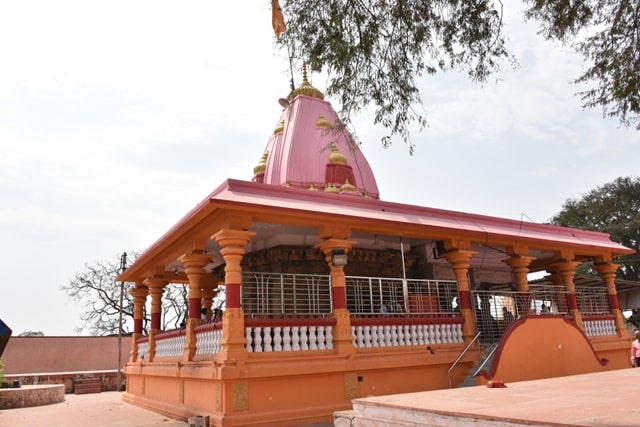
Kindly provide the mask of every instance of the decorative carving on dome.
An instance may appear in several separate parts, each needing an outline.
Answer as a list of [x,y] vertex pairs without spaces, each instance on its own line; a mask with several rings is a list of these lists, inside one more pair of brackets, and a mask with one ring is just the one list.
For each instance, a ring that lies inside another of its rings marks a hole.
[[254,174],[254,182],[263,183],[264,181],[264,174],[266,170],[267,161],[269,152],[265,151],[262,156],[259,162],[254,168],[253,170]]
[[357,191],[357,188],[353,185],[350,183],[348,179],[346,179],[345,183],[340,187],[340,191]]
[[321,128],[326,129],[330,129],[334,126],[321,114],[319,117],[317,122],[316,125]]
[[330,184],[326,184],[324,190],[322,191],[329,193],[339,194],[340,190],[335,184],[328,183]]
[[308,189],[310,191],[318,192],[316,191],[318,191],[316,187],[315,187],[313,183],[311,183]]
[[281,120],[274,130],[273,133],[276,134],[283,132],[284,128],[284,120]]

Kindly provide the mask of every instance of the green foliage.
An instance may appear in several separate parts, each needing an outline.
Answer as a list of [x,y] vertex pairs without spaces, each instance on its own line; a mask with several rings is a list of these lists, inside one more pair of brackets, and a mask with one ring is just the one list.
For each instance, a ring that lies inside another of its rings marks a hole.
[[341,116],[348,124],[352,114],[371,105],[375,106],[375,123],[380,123],[391,132],[383,138],[383,145],[389,146],[393,135],[398,135],[414,149],[409,137],[409,126],[417,125],[421,128],[426,125],[425,113],[415,110],[422,103],[416,83],[416,77],[448,69],[465,70],[473,80],[484,81],[499,68],[500,61],[511,56],[506,50],[501,32],[502,24],[502,10],[489,0],[463,1],[382,0],[372,1],[330,0],[320,3],[309,0],[281,1],[285,16],[287,29],[279,41],[294,58],[306,59],[314,71],[325,70],[329,76],[327,94],[338,98],[342,104]]
[[605,115],[618,117],[621,123],[627,126],[634,125],[640,131],[640,2],[632,0],[526,0],[531,7],[526,13],[527,17],[539,20],[543,26],[541,32],[546,38],[558,40],[572,46],[586,58],[590,65],[582,75],[575,80],[576,83],[590,83],[594,85],[591,89],[581,92],[584,107],[602,107]]
[[635,249],[637,253],[624,256],[617,260],[621,265],[617,277],[628,280],[640,281],[640,217],[640,178],[622,177],[603,185],[585,194],[579,199],[571,199],[566,201],[561,212],[552,219],[553,224],[609,233],[613,240],[627,247]]
[[[410,128],[415,125],[421,130],[427,123],[416,78],[448,70],[466,71],[473,81],[484,81],[499,70],[499,65],[504,61],[516,62],[505,43],[502,33],[503,2],[499,0],[476,0],[470,1],[448,0],[329,0],[320,2],[309,0],[281,0],[281,4],[287,27],[277,42],[293,59],[308,61],[313,71],[325,71],[328,76],[326,93],[341,102],[340,115],[347,125],[352,115],[370,106],[374,107],[374,123],[383,125],[388,131],[381,141],[386,148],[394,135],[408,142],[410,153],[414,147],[410,139]],[[585,107],[602,107],[606,115],[617,116],[624,125],[635,123],[640,130],[640,40],[639,30],[640,3],[636,0],[523,0],[528,7],[524,17],[540,21],[543,36],[574,46],[591,65],[576,81],[593,84],[593,88],[580,93]]]
[[0,357],[0,384],[1,384],[5,382],[4,369],[4,363],[2,359]]

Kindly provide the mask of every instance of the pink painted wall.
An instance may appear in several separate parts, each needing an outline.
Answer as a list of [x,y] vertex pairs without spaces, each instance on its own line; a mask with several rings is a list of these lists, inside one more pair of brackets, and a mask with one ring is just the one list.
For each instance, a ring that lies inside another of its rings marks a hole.
[[[114,337],[11,337],[2,356],[5,367],[5,375],[32,373],[43,373],[85,371],[113,370],[117,369],[118,355],[118,336]],[[131,337],[122,337],[122,366],[128,361],[131,348]]]

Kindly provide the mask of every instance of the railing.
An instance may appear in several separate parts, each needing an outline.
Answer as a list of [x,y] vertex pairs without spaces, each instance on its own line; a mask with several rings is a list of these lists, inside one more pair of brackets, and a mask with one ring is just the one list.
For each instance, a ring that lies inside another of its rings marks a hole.
[[217,354],[221,350],[222,332],[222,322],[216,322],[214,323],[207,323],[200,325],[195,328],[197,349],[195,354],[198,355]]
[[451,366],[448,371],[448,376],[449,388],[452,388],[451,375],[451,373],[455,367],[464,356],[469,350],[475,341],[476,342],[479,338],[482,332],[478,332],[465,348],[456,359]]
[[608,315],[611,314],[607,289],[603,287],[584,287],[576,287],[575,291],[578,308],[583,317],[588,316]]
[[330,276],[326,275],[272,273],[242,272],[242,305],[245,315],[258,317],[271,315],[286,316],[318,316],[329,315],[332,311],[332,297]]
[[397,314],[447,316],[457,315],[457,281],[446,281],[411,279],[346,276],[346,296],[347,308],[353,316],[392,313]]
[[611,315],[605,315],[601,316],[595,316],[583,317],[583,324],[586,336],[597,336],[616,335],[615,316]]
[[351,330],[353,337],[353,343],[356,348],[390,347],[401,346],[411,346],[437,344],[450,344],[462,342],[462,317],[397,317],[351,318]]
[[155,336],[155,358],[170,357],[181,357],[183,354],[186,341],[186,333],[185,329],[179,329],[162,333]]
[[321,350],[333,350],[333,338],[332,334],[336,319],[328,318],[293,318],[245,318],[245,337],[247,341],[246,348],[249,353]]

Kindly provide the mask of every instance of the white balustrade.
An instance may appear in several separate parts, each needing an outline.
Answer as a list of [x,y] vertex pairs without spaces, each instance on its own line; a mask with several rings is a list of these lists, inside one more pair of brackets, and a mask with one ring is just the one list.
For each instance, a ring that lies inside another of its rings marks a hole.
[[147,357],[149,350],[149,342],[147,341],[142,343],[138,343],[138,358],[140,359],[144,359]]
[[257,352],[303,351],[333,349],[332,341],[331,326],[305,326],[263,327],[245,327],[245,337],[247,341],[247,352]]
[[155,357],[176,357],[181,356],[184,352],[184,348],[186,339],[185,335],[181,335],[168,338],[156,338],[156,350]]
[[584,320],[583,323],[585,330],[585,334],[588,336],[595,336],[614,335],[616,334],[615,321],[612,319],[605,319],[603,320]]
[[436,324],[388,325],[380,326],[376,325],[366,326],[359,325],[350,327],[353,335],[353,343],[355,347],[360,348],[395,346],[412,346],[432,344],[449,344],[462,343],[462,326],[458,324],[444,323],[446,324]]

